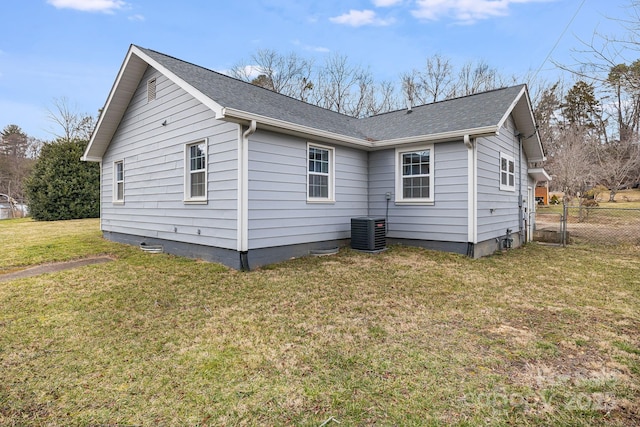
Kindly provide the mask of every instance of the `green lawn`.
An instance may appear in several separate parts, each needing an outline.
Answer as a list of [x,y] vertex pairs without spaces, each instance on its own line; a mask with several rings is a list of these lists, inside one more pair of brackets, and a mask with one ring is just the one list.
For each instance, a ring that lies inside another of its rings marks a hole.
[[395,247],[375,256],[344,249],[337,255],[293,260],[245,274],[218,265],[166,255],[144,254],[138,249],[101,240],[97,220],[39,223],[26,220],[0,220],[0,273],[42,263],[109,253],[116,261],[25,279],[0,282],[0,425],[257,425],[328,426],[519,425],[636,426],[640,421],[640,247],[548,247],[535,244],[478,260],[415,248]]

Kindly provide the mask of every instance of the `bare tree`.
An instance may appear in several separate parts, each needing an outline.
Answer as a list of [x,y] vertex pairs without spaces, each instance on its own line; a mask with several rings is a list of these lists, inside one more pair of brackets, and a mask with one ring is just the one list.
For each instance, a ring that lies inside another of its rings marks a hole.
[[[308,99],[308,92],[313,88],[312,77],[313,62],[294,53],[283,55],[271,49],[262,49],[251,55],[252,66],[242,62],[237,64],[229,71],[230,75],[241,80],[249,82],[276,92],[302,100]],[[254,73],[258,73],[257,78]]]
[[500,87],[499,83],[502,79],[498,74],[497,70],[490,67],[484,60],[477,63],[467,62],[461,67],[459,74],[455,92],[457,96],[466,96],[493,89]]
[[76,140],[89,140],[95,127],[96,121],[94,117],[85,113],[84,114],[76,112],[69,104],[69,100],[66,97],[54,98],[52,102],[54,108],[48,110],[48,117],[51,122],[61,128],[57,131],[51,131],[55,137],[69,141]]
[[425,69],[421,76],[421,84],[424,94],[424,103],[434,102],[451,97],[455,90],[455,84],[453,71],[453,67],[449,59],[437,54],[427,59]]
[[584,129],[574,126],[558,128],[557,142],[555,144],[554,151],[548,154],[548,160],[545,166],[553,178],[552,185],[556,190],[562,191],[569,195],[575,195],[579,192],[583,192],[595,182],[596,175],[593,164],[593,152],[595,143],[589,138],[589,134]]
[[609,202],[615,202],[615,196],[618,191],[627,187],[638,179],[638,170],[640,167],[640,147],[637,140],[628,140],[626,141],[616,141],[606,144],[602,144],[597,146],[595,151],[597,160],[596,171],[599,183],[603,185],[609,189]]
[[416,70],[412,70],[414,71],[402,73],[400,77],[402,92],[407,103],[411,105],[415,105],[423,103],[421,91],[422,91],[421,84],[420,72]]
[[619,64],[612,67],[608,75],[604,86],[611,94],[609,105],[612,110],[611,115],[616,125],[620,141],[627,141],[633,139],[638,133],[640,129],[640,60],[636,60],[631,65],[623,64]]
[[320,106],[341,113],[357,117],[365,116],[372,103],[376,98],[373,76],[369,70],[356,65],[349,64],[347,56],[335,54],[327,58],[321,69],[317,71],[318,83],[315,88],[313,101]]

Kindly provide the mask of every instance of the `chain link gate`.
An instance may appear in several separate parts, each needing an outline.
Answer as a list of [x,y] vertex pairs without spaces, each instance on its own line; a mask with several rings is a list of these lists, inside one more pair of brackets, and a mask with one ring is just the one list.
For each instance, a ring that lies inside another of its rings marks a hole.
[[545,241],[551,241],[565,245],[572,243],[582,243],[602,245],[619,245],[623,244],[640,245],[640,209],[591,206],[573,206],[565,203],[561,206],[550,208],[539,208],[536,214],[536,227],[538,240]]

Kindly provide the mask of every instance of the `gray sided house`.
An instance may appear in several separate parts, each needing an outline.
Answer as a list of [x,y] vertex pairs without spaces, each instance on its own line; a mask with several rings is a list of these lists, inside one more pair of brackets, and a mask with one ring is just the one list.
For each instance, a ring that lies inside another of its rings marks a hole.
[[388,242],[445,250],[477,257],[489,254],[509,243],[516,248],[532,236],[535,182],[550,179],[540,166],[544,160],[526,87],[521,85],[360,119],[323,109],[139,46],[130,47],[82,160],[101,162],[101,229],[107,239],[134,244],[162,244],[166,252],[216,261],[238,269],[258,266],[349,243],[352,217],[386,217]]

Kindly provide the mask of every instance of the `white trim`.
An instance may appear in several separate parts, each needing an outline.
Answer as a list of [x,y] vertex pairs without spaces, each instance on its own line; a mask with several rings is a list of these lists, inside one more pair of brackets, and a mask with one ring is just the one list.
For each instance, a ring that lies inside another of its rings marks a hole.
[[223,107],[221,119],[244,122],[254,120],[263,125],[266,130],[270,128],[281,131],[286,130],[295,135],[306,137],[313,137],[323,141],[329,141],[371,150],[376,150],[421,143],[430,143],[454,141],[463,139],[465,135],[471,135],[472,137],[493,136],[499,135],[499,126],[488,126],[424,135],[376,141],[368,141],[364,139],[353,137],[293,123],[286,121],[227,107]]
[[548,175],[548,174],[544,168],[529,168],[528,171],[528,175],[536,181],[540,182],[541,181],[551,181],[552,177]]
[[374,141],[370,143],[370,147],[372,150],[390,148],[396,146],[402,146],[420,143],[431,143],[447,142],[463,140],[466,134],[474,138],[489,136],[499,136],[499,127],[493,126],[487,126],[485,127],[459,130],[426,135],[421,135],[409,137],[392,139],[386,140]]
[[533,241],[534,224],[531,218],[535,218],[535,205],[536,205],[535,201],[534,188],[531,186],[527,186],[527,231],[526,229],[527,235],[527,242]]
[[[435,165],[434,144],[423,144],[409,147],[395,148],[395,204],[420,205],[428,205],[434,203],[434,197],[435,187],[434,183]],[[403,167],[401,157],[403,154],[415,152],[419,152],[421,151],[429,151],[429,174],[427,175],[429,179],[429,197],[425,198],[403,198]]]
[[243,132],[241,125],[238,125],[238,147],[237,154],[238,158],[237,193],[237,240],[236,244],[238,252],[246,252],[249,248],[249,240],[248,231],[249,223],[248,219],[249,215],[249,192],[248,188],[249,176],[249,137],[256,131],[257,122],[252,121],[247,130]]
[[[98,120],[89,142],[81,159],[84,161],[101,161],[103,156],[97,156],[89,155],[98,136],[106,118],[111,112],[111,105],[117,93],[120,94],[118,90],[121,86],[124,74],[129,68],[131,61],[132,63],[133,48],[132,44],[120,68],[117,76],[113,84],[101,113],[98,118]],[[130,100],[138,86],[138,81],[128,89],[129,94],[128,99]],[[123,108],[120,120],[121,120],[126,108]],[[145,70],[141,70],[140,76],[141,78]],[[110,141],[112,134],[109,139]]]
[[[516,184],[516,166],[514,157],[504,152],[500,152],[499,155],[498,169],[499,171],[498,177],[499,181],[499,189],[502,191],[506,191],[515,192]],[[503,171],[502,166],[502,161],[503,159],[507,160],[507,183],[503,185],[502,178]],[[509,162],[513,163],[513,172],[509,172]],[[509,176],[513,176],[513,185],[509,185]],[[521,172],[519,175],[521,176]]]
[[136,46],[132,45],[131,49],[133,53],[149,64],[149,65],[163,74],[170,80],[198,100],[215,112],[217,118],[222,113],[222,107],[216,102],[182,79],[146,54]]
[[524,93],[525,95],[526,93],[526,86],[523,86],[520,92],[515,98],[510,105],[501,119],[497,124],[498,128],[501,128],[506,122],[509,117],[512,113],[516,106],[519,102]]
[[467,146],[467,164],[468,180],[467,184],[468,188],[468,242],[476,244],[477,242],[477,177],[477,140],[468,139],[469,143]]
[[[204,138],[184,144],[184,203],[189,204],[206,204],[208,199],[208,139]],[[191,146],[203,144],[204,170],[191,171],[190,166],[190,148]],[[191,197],[191,175],[193,171],[199,173],[204,172],[204,192],[203,196]]]
[[[125,201],[124,189],[125,185],[124,172],[125,172],[124,167],[124,159],[121,159],[113,161],[112,166],[112,172],[113,176],[112,183],[112,203],[115,205],[123,205]],[[122,165],[122,197],[120,200],[118,197],[118,186],[119,182],[117,175],[117,167],[118,163]]]
[[[328,146],[311,142],[307,142],[307,146],[305,159],[306,175],[306,183],[307,203],[335,203],[335,147]],[[314,172],[313,173],[309,171],[309,152],[310,148],[315,148],[328,151],[328,173],[326,174]],[[328,195],[326,198],[322,197],[310,197],[309,192],[309,178],[310,174],[317,175],[326,175],[328,178]]]

